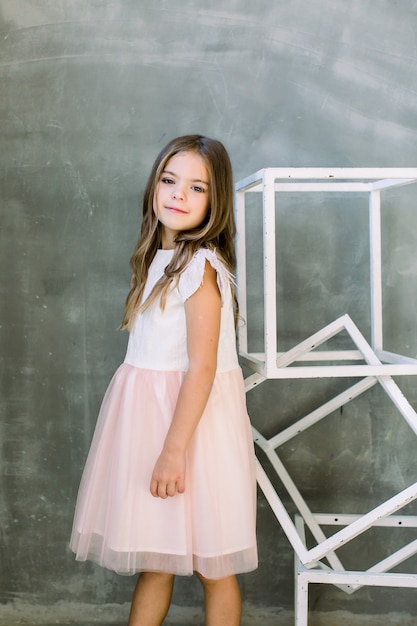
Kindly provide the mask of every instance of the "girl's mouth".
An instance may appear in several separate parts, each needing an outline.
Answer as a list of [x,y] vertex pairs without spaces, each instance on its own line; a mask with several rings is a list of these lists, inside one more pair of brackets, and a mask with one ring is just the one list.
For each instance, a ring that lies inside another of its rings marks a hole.
[[186,211],[179,209],[179,208],[167,206],[166,209],[167,210],[174,213],[185,214],[186,214]]

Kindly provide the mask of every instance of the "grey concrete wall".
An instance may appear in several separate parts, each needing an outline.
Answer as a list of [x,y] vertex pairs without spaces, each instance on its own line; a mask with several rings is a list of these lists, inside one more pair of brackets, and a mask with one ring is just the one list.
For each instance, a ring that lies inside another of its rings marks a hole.
[[[133,582],[88,564],[75,564],[67,547],[76,492],[102,394],[125,349],[127,335],[117,332],[129,279],[128,261],[139,229],[139,196],[155,155],[168,139],[182,133],[199,132],[222,139],[230,151],[237,180],[264,166],[417,166],[417,6],[415,0],[353,0],[225,2],[105,0],[0,0],[1,323],[0,332],[1,375],[0,602],[20,600],[47,605],[61,600],[103,603],[128,601]],[[366,224],[363,200],[349,204],[339,197],[340,210],[329,208],[328,198],[314,202],[301,200],[283,215],[278,282],[283,304],[281,323],[287,347],[346,311],[369,336]],[[384,395],[377,388],[284,450],[284,458],[314,510],[364,511],[416,479],[415,439]],[[417,352],[416,323],[416,189],[391,192],[384,210],[384,288],[386,348],[414,357]],[[292,551],[261,495],[259,501],[260,570],[241,579],[244,598],[256,605],[293,607]],[[347,381],[267,383],[247,397],[252,420],[266,435],[274,432],[343,389]],[[371,613],[391,609],[417,612],[415,592],[362,590],[350,598],[332,587],[313,590],[314,607],[321,610],[337,608]],[[249,286],[255,323],[250,334],[254,346],[259,342],[259,224],[253,219],[250,253],[253,260]],[[402,541],[383,534],[362,541],[345,559],[365,566],[386,548]],[[188,605],[200,600],[198,587],[179,580],[174,601]],[[402,390],[415,405],[417,398],[414,379],[401,379]],[[410,560],[409,571],[416,571],[417,561]]]

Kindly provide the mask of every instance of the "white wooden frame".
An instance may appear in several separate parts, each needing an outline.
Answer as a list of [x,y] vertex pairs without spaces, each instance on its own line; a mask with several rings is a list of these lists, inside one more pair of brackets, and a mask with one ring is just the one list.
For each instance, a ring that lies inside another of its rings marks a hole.
[[[246,392],[268,379],[355,377],[360,379],[357,383],[268,440],[253,427],[254,442],[264,451],[298,511],[298,523],[294,524],[261,464],[257,459],[257,475],[258,483],[296,553],[296,626],[307,626],[308,612],[308,583],[315,582],[336,584],[349,593],[362,585],[417,587],[417,575],[391,574],[387,571],[417,551],[417,539],[365,572],[346,571],[335,551],[375,525],[398,526],[398,519],[404,525],[417,527],[417,517],[393,515],[417,497],[417,481],[364,515],[313,514],[280,459],[277,450],[283,444],[376,384],[380,384],[413,431],[417,435],[417,414],[391,377],[395,375],[417,375],[417,359],[386,351],[383,347],[383,322],[381,240],[381,192],[392,187],[417,182],[417,168],[337,169],[311,168],[269,168],[261,170],[236,184],[237,256],[237,280],[240,309],[243,318],[247,320],[246,271],[246,217],[245,194],[261,192],[263,211],[264,305],[264,350],[260,353],[248,353],[248,324],[239,325],[239,352],[242,362],[254,372],[245,381]],[[286,352],[278,352],[276,279],[275,195],[282,191],[311,193],[316,191],[350,193],[369,192],[369,228],[371,291],[370,297],[371,345],[364,337],[348,315],[343,315]],[[342,331],[347,331],[356,350],[321,351],[317,348]],[[321,527],[338,519],[343,528],[327,539]],[[304,526],[308,528],[317,544],[308,550],[305,541]],[[290,367],[297,362],[316,364]],[[320,562],[325,557],[330,567]]]
[[[304,566],[296,553],[295,556],[295,626],[308,626],[308,613],[309,583],[333,584],[349,594],[364,586],[411,588],[417,589],[417,575],[406,573],[393,573],[389,571],[417,553],[417,539],[364,571],[356,571],[341,569],[332,569],[319,562],[310,569]],[[417,516],[399,516],[394,515],[377,521],[374,526],[389,527],[398,531],[404,528],[411,527],[417,529]],[[317,525],[349,525],[359,520],[359,516],[340,514],[333,515],[325,514],[317,514],[313,516]],[[302,516],[296,515],[296,528],[305,542],[305,529]]]
[[[369,196],[369,226],[371,290],[371,345],[380,361],[378,369],[379,374],[394,375],[417,375],[417,360],[383,350],[381,247],[381,193],[386,189],[417,182],[417,168],[339,168],[335,169],[313,168],[265,168],[236,183],[237,256],[237,270],[240,310],[243,318],[247,320],[246,271],[246,255],[245,234],[246,230],[245,207],[245,197],[247,193],[261,193],[263,201],[264,304],[264,353],[248,353],[247,323],[240,325],[238,330],[241,361],[259,375],[259,379],[273,379],[358,376],[375,375],[373,364],[361,365],[356,364],[333,366],[308,365],[295,368],[286,367],[285,354],[278,352],[277,329],[276,283],[275,193],[280,192],[339,192],[350,193],[367,192]],[[352,351],[324,352],[304,353],[302,361],[356,361],[360,355]]]
[[[277,451],[280,446],[294,438],[338,409],[379,383],[413,431],[417,435],[417,414],[395,382],[390,376],[368,376],[361,379],[356,383],[307,415],[299,419],[292,425],[268,439],[252,427],[254,441],[263,450],[299,512],[317,542],[316,546],[310,550],[302,543],[293,523],[282,504],[261,464],[257,460],[257,473],[258,483],[300,560],[307,567],[312,566],[325,556],[333,566],[340,569],[342,565],[334,553],[340,547],[368,529],[381,519],[394,513],[417,498],[417,482],[362,516],[352,524],[327,539],[315,521],[314,516],[280,459]],[[365,360],[378,368],[378,360],[373,350],[349,317],[345,315],[300,344],[303,350],[307,350],[344,329],[348,332]],[[287,354],[292,353],[288,358],[288,363],[302,352],[301,348],[294,351],[290,350]],[[249,377],[245,382],[249,391],[252,385]]]

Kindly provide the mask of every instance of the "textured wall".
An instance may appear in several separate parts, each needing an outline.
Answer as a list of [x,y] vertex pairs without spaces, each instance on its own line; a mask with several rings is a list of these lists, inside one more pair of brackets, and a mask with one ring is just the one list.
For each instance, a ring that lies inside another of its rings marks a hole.
[[[169,139],[181,133],[198,132],[221,138],[229,149],[237,180],[265,166],[417,166],[416,90],[417,8],[415,0],[323,0],[196,2],[187,1],[87,0],[2,0],[0,7],[0,96],[1,258],[0,335],[1,375],[0,600],[122,602],[130,598],[132,582],[90,565],[75,564],[67,548],[76,491],[103,392],[114,369],[123,357],[127,335],[117,332],[129,279],[128,261],[137,236],[139,220],[138,198],[155,154]],[[283,214],[278,285],[283,304],[281,323],[288,346],[347,311],[365,334],[369,333],[366,221],[363,199],[334,210],[323,197],[313,203],[302,199]],[[327,423],[317,427],[285,451],[285,458],[315,508],[361,511],[416,479],[415,441],[383,394],[376,389]],[[385,329],[386,348],[416,356],[416,191],[411,188],[390,193],[383,216]],[[260,569],[241,580],[245,597],[254,603],[292,607],[292,551],[261,496],[259,507]],[[267,435],[317,406],[347,384],[343,381],[264,384],[248,398],[251,417]],[[315,608],[346,607],[355,611],[376,612],[385,606],[417,611],[415,594],[364,590],[350,598],[332,588],[315,590]],[[253,219],[250,253],[253,259],[249,290],[258,322],[260,228]],[[377,537],[360,545],[357,552],[370,560],[390,539]],[[176,602],[188,604],[196,598],[181,580],[176,590]],[[402,379],[401,386],[415,404],[417,397],[414,380]],[[259,328],[254,327],[250,341],[259,342]]]

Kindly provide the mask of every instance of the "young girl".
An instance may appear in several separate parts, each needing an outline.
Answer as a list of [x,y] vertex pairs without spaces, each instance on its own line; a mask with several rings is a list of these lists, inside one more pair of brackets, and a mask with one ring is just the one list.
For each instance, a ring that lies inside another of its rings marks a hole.
[[161,626],[169,609],[175,575],[197,575],[204,587],[206,626],[239,626],[241,613],[241,599],[235,575],[258,567],[255,530],[256,490],[253,443],[245,402],[245,392],[235,346],[235,306],[232,274],[235,267],[232,167],[222,143],[195,134],[174,139],[161,151],[152,168],[144,196],[141,234],[131,261],[133,276],[121,327],[131,331],[125,360],[114,376],[105,395],[80,487],[70,545],[78,560],[90,559],[123,575],[141,572],[135,589],[128,626]]

